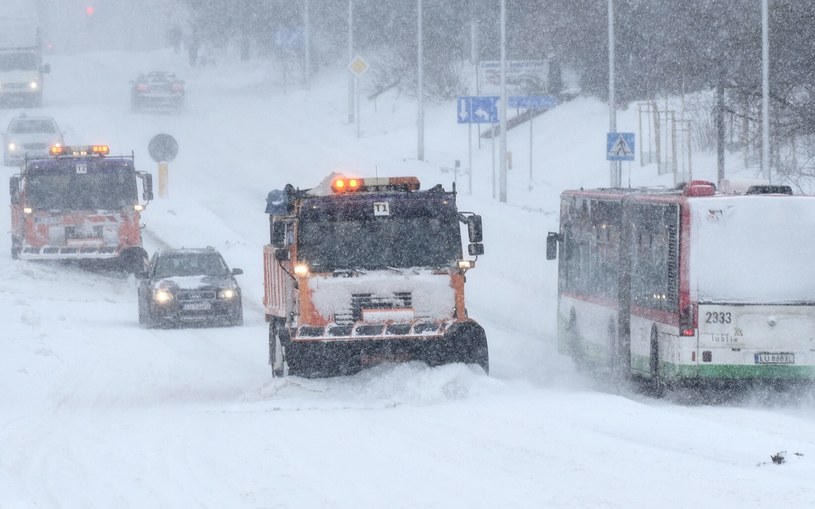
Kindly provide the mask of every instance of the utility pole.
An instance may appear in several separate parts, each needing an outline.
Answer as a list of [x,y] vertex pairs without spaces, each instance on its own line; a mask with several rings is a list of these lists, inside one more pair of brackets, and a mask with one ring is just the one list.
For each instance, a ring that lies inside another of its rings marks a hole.
[[500,133],[500,139],[499,156],[500,160],[499,171],[499,202],[507,202],[507,141],[506,137],[507,123],[506,64],[506,0],[501,0],[500,5],[500,61],[501,73],[500,84],[501,92],[500,121],[499,125]]
[[769,99],[769,42],[768,33],[769,29],[768,20],[768,0],[762,0],[762,140],[761,167],[763,176],[771,183],[772,181],[772,176],[770,164],[770,140],[769,136],[770,124]]
[[305,88],[307,91],[310,87],[310,42],[309,19],[309,0],[304,0],[304,69],[304,76]]
[[[348,5],[348,60],[349,64],[354,58],[353,29],[353,0],[349,0]],[[348,120],[349,124],[354,124],[354,92],[355,78],[350,71],[348,74]]]
[[423,16],[423,0],[417,0],[417,29],[418,33],[417,38],[418,53],[417,68],[417,95],[418,109],[417,116],[418,138],[418,161],[424,161],[424,100],[423,67],[423,24],[422,20]]
[[[608,87],[609,93],[609,111],[610,125],[609,132],[617,132],[616,119],[615,74],[615,48],[614,17],[613,0],[608,0],[608,53],[609,83]],[[621,187],[621,163],[618,161],[610,161],[610,187]]]

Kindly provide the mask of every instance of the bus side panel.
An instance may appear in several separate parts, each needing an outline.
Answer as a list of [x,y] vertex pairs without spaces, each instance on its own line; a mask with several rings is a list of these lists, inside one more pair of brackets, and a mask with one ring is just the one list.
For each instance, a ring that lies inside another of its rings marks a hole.
[[[593,302],[583,298],[577,298],[562,293],[559,300],[558,321],[558,352],[580,358],[574,359],[595,366],[610,366],[612,342],[616,335],[616,325],[618,318],[618,309],[609,303]],[[569,324],[574,313],[574,324]],[[574,326],[574,330],[570,330],[570,326]]]
[[[652,317],[632,314],[631,319],[631,365],[632,373],[650,378],[651,332],[656,331],[658,346],[658,354],[660,374],[666,379],[676,379],[693,378],[697,376],[698,357],[694,358],[697,347],[696,337],[685,337],[679,336],[679,330],[675,323],[665,323]],[[672,318],[666,314],[665,318]]]

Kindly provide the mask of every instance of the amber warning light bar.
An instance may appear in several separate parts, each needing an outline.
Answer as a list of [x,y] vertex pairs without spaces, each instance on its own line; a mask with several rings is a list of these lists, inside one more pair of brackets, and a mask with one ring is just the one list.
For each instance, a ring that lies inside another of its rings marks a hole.
[[333,180],[331,185],[332,189],[335,193],[342,193],[362,191],[384,191],[388,190],[411,191],[417,191],[420,187],[420,183],[417,177],[396,177],[374,178],[344,178],[338,178]]
[[109,146],[105,145],[94,145],[72,146],[65,146],[57,144],[50,147],[49,151],[50,155],[55,157],[62,156],[92,156],[90,155],[103,156],[109,154]]

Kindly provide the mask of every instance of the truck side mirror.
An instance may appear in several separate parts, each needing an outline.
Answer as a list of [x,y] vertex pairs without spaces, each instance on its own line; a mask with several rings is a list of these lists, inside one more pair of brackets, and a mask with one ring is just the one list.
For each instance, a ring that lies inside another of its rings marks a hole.
[[48,63],[44,64],[42,68],[42,72],[47,74],[51,72],[51,69],[50,64],[46,64]]
[[469,240],[472,243],[481,243],[483,240],[483,234],[482,221],[481,216],[477,215],[472,215],[467,217],[467,224]]
[[483,255],[484,253],[484,245],[480,243],[472,243],[468,245],[468,254],[472,256],[476,256]]
[[241,275],[243,274],[243,270],[239,268],[233,268],[231,272],[232,275]]
[[19,196],[20,176],[11,176],[10,179],[10,195],[11,203],[15,204],[19,203]]
[[278,261],[288,261],[290,258],[290,254],[288,249],[286,248],[279,248],[275,250],[275,259]]
[[144,175],[143,186],[143,200],[150,201],[154,199],[153,192],[152,176],[149,172]]
[[280,221],[272,221],[271,225],[270,240],[271,245],[276,247],[280,247],[285,246],[286,234],[286,224]]
[[546,260],[553,260],[557,258],[558,244],[561,238],[560,234],[553,232],[549,232],[547,236],[546,253]]

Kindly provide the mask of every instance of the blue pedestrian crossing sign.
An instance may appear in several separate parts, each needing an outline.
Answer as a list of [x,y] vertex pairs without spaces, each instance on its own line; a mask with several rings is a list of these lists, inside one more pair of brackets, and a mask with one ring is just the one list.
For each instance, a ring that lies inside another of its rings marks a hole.
[[611,132],[607,134],[607,160],[612,161],[633,161],[635,152],[635,133]]
[[498,123],[498,96],[459,96],[457,100],[457,120],[459,124],[480,123]]

